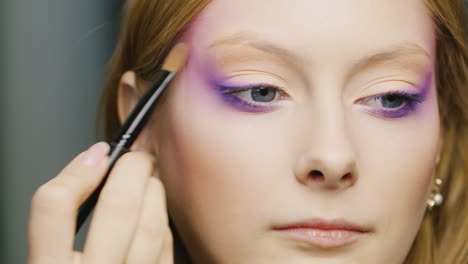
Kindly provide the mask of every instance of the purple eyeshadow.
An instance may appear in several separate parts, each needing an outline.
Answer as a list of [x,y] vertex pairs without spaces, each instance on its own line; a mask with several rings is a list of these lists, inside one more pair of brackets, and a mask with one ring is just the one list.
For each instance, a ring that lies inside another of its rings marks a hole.
[[270,107],[266,107],[259,105],[252,104],[245,101],[234,95],[230,94],[223,94],[222,97],[224,102],[235,107],[237,109],[244,112],[264,112],[273,109]]
[[272,110],[276,108],[275,106],[268,105],[254,104],[247,102],[241,99],[237,96],[232,93],[234,93],[249,90],[255,87],[262,86],[271,86],[271,85],[259,83],[260,84],[250,84],[246,86],[230,86],[216,85],[217,88],[222,100],[229,105],[233,106],[237,109],[243,112],[266,112]]
[[408,115],[418,110],[422,102],[425,101],[431,84],[432,76],[432,72],[426,76],[422,82],[418,87],[420,91],[419,93],[411,93],[404,91],[392,91],[388,93],[376,96],[375,97],[388,95],[390,94],[394,94],[398,95],[402,97],[408,101],[405,106],[397,110],[382,110],[378,109],[370,111],[386,118],[400,118]]
[[[266,86],[273,87],[272,85],[261,83],[246,84],[235,86],[237,85],[221,85],[222,81],[218,78],[211,76],[210,80],[211,86],[215,88],[216,92],[223,102],[241,112],[254,112],[252,113],[267,112],[276,109],[279,105],[265,104],[256,104],[250,103],[236,96],[235,93],[249,90],[261,86]],[[392,108],[382,109],[374,109],[370,108],[368,111],[384,118],[399,118],[407,116],[418,110],[420,105],[426,98],[431,82],[432,74],[428,74],[419,86],[420,93],[410,93],[406,91],[393,91],[369,97],[367,98],[375,98],[389,96],[395,96],[405,101],[404,106],[396,110],[389,110]]]
[[425,101],[424,100],[423,96],[419,94],[411,94],[406,92],[400,91],[396,91],[398,92],[392,92],[380,95],[373,97],[381,97],[391,95],[395,95],[399,96],[404,99],[408,101],[407,102],[404,106],[397,110],[390,110],[376,109],[370,110],[371,112],[387,118],[398,118],[406,116],[413,112],[417,110],[417,108],[421,102]]
[[233,93],[247,90],[251,88],[251,87],[263,85],[266,86],[271,86],[270,84],[260,83],[255,83],[236,85],[224,85],[225,80],[220,75],[217,71],[212,69],[208,77],[208,84],[215,89],[215,94],[220,98],[222,102],[231,107],[233,107],[237,110],[243,112],[250,112],[254,113],[267,112],[275,109],[277,107],[270,105],[252,104],[240,98]]

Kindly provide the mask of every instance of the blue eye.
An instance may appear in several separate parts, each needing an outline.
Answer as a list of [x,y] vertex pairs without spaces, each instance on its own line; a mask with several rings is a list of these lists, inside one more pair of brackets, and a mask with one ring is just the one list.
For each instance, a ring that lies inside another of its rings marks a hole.
[[270,102],[275,98],[277,91],[277,89],[276,88],[268,87],[259,87],[255,88],[251,88],[250,91],[251,97],[254,101],[259,102]]
[[415,110],[416,106],[424,100],[423,96],[418,94],[414,94],[403,91],[393,91],[388,93],[369,97],[368,99],[362,100],[366,103],[371,102],[381,102],[378,104],[383,107],[378,107],[371,110],[373,112],[388,118],[397,118],[402,117],[408,115]]
[[391,92],[384,94],[380,95],[372,96],[367,99],[364,100],[364,102],[376,101],[380,101],[382,106],[386,109],[394,109],[399,107],[406,102],[406,103],[415,102],[420,102],[422,101],[422,97],[416,94],[411,94],[406,92],[400,91],[393,91],[395,92]]
[[257,102],[263,103],[267,103],[273,101],[275,98],[278,91],[278,89],[273,87],[265,86],[257,86],[259,87],[249,88],[247,90],[239,91],[235,92],[239,97],[244,98],[247,100],[251,100]]
[[405,98],[402,96],[397,95],[393,94],[387,94],[389,95],[382,96],[382,105],[387,108],[397,108],[402,105],[405,101]]
[[[229,105],[233,106],[239,110],[245,112],[263,112],[273,110],[278,106],[276,102],[289,96],[280,88],[267,84],[253,84],[246,86],[240,87],[222,86],[218,86],[221,92],[222,99]],[[406,116],[415,110],[416,106],[424,100],[424,96],[420,94],[415,94],[402,91],[392,91],[387,93],[368,97],[362,100],[365,103],[371,105],[370,111],[386,118],[397,118]]]
[[275,86],[267,84],[252,84],[250,85],[241,87],[219,86],[222,96],[223,100],[229,104],[234,106],[242,111],[251,112],[258,112],[267,111],[275,109],[275,102],[287,96],[283,90]]
[[407,98],[402,95],[391,93],[389,94],[380,95],[376,96],[372,96],[364,100],[364,102],[368,103],[369,102],[379,102],[378,104],[382,106],[385,109],[394,109],[404,105],[405,102],[409,101],[408,98]]

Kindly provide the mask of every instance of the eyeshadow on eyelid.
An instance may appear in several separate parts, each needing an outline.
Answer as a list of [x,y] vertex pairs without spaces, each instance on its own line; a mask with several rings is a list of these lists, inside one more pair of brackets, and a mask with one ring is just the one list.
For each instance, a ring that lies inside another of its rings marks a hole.
[[425,76],[420,81],[417,85],[423,98],[426,98],[429,91],[432,86],[433,82],[433,78],[434,74],[433,71],[430,71],[425,74]]

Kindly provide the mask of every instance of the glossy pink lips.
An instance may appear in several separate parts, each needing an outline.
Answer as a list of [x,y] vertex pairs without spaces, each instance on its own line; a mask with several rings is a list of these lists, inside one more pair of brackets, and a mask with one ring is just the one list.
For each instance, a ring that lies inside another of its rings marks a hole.
[[353,243],[362,236],[369,232],[368,228],[347,222],[347,221],[340,219],[329,221],[321,219],[311,219],[313,220],[277,227],[274,230],[299,240],[320,248],[335,248],[344,246]]

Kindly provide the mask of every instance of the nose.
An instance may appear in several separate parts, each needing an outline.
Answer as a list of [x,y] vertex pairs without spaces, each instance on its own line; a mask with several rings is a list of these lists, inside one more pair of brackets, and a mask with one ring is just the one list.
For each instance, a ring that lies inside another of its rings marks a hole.
[[358,178],[356,167],[356,160],[355,153],[351,139],[345,128],[344,122],[336,122],[336,115],[334,121],[322,122],[316,123],[312,130],[310,128],[301,141],[302,146],[308,146],[303,148],[295,170],[295,176],[299,182],[311,188],[319,190],[341,190],[346,189],[354,185]]

